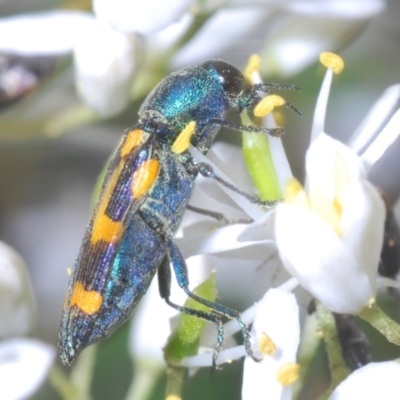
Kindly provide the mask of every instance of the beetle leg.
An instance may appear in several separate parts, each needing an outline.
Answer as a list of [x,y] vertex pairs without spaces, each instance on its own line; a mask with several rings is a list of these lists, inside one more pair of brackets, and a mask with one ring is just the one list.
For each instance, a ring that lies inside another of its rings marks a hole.
[[249,218],[245,219],[244,218],[240,219],[228,219],[224,214],[201,208],[193,206],[189,204],[186,206],[186,210],[187,209],[194,212],[211,217],[224,224],[225,225],[235,224],[240,223],[249,223],[253,222],[253,220]]
[[170,301],[170,295],[171,273],[169,263],[169,258],[166,256],[163,260],[158,269],[158,279],[160,296],[165,300],[167,304],[180,312],[211,322],[216,323],[218,332],[217,337],[217,342],[213,352],[213,367],[219,369],[222,367],[218,367],[216,363],[218,356],[223,344],[223,325],[221,316],[216,313],[212,312],[206,312],[186,307],[180,306]]
[[[169,258],[173,266],[178,283],[188,296],[200,303],[210,308],[212,312],[206,313],[210,317],[214,318],[214,316],[223,317],[230,319],[235,319],[238,321],[241,331],[245,348],[248,355],[257,362],[262,361],[255,356],[251,347],[250,338],[250,333],[248,327],[243,321],[239,312],[223,305],[209,301],[198,296],[188,289],[189,284],[186,261],[178,247],[172,240],[169,245]],[[214,352],[215,360],[218,355],[220,347],[218,342]],[[218,330],[218,339],[220,334],[220,330]]]
[[272,207],[276,205],[277,201],[261,201],[258,197],[251,195],[240,189],[231,183],[220,177],[214,173],[212,166],[206,163],[199,163],[195,165],[198,169],[198,172],[205,177],[214,179],[215,180],[224,186],[237,193],[243,196],[252,203],[268,207]]
[[219,126],[228,128],[229,129],[239,131],[245,131],[257,133],[264,133],[268,134],[272,136],[279,137],[285,133],[285,129],[279,126],[274,128],[266,128],[260,127],[253,125],[243,125],[235,123],[230,121],[217,119],[212,119],[208,122],[211,124],[219,125]]

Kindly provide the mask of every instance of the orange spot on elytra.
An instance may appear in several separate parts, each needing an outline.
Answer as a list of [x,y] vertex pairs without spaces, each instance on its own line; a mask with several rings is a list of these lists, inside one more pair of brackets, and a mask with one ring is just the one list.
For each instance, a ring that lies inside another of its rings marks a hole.
[[96,216],[93,226],[91,240],[93,244],[100,240],[104,240],[108,243],[115,243],[119,241],[123,232],[124,227],[122,223],[114,221],[109,217],[105,214],[101,214]]
[[102,295],[98,292],[93,290],[89,291],[85,289],[82,283],[76,282],[73,289],[71,298],[70,307],[76,306],[82,311],[87,314],[93,314],[98,312],[101,306],[103,299]]
[[117,243],[121,237],[124,229],[122,222],[114,221],[104,213],[105,212],[115,188],[119,177],[123,168],[124,163],[121,161],[119,165],[116,167],[108,181],[104,191],[93,222],[91,241],[93,245],[102,239],[108,243]]
[[132,185],[132,193],[134,198],[138,198],[147,192],[155,181],[158,175],[159,171],[159,162],[153,158],[142,163],[135,172],[133,176]]
[[143,131],[139,129],[135,129],[129,132],[123,145],[121,148],[120,153],[121,158],[122,158],[129,154],[133,149],[139,145],[143,137]]
[[[124,231],[124,224],[120,221],[115,221],[106,214],[106,210],[112,198],[120,176],[125,164],[123,157],[128,154],[135,146],[139,145],[143,135],[143,130],[136,129],[128,133],[127,138],[122,146],[120,151],[121,159],[119,163],[109,178],[105,187],[93,221],[91,236],[91,242],[93,245],[102,240],[108,243],[118,243]],[[142,163],[133,174],[131,189],[134,198],[138,198],[148,191],[158,175],[159,169],[159,162],[156,160],[147,160]]]

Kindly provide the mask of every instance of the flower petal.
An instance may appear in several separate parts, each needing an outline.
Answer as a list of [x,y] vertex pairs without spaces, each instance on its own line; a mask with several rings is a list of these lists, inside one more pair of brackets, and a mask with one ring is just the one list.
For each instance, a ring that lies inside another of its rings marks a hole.
[[244,224],[236,224],[201,233],[197,235],[188,235],[183,238],[179,238],[176,240],[183,253],[184,257],[187,258],[194,255],[201,254],[212,254],[232,250],[234,250],[257,243],[237,241],[238,236],[248,227]]
[[343,245],[347,247],[348,251],[366,272],[370,281],[371,287],[375,288],[377,269],[383,238],[383,231],[385,216],[385,208],[381,197],[377,191],[367,180],[363,165],[359,157],[348,147],[325,134],[321,133],[307,152],[306,165],[310,194],[314,191],[322,192],[330,202],[334,202],[337,197],[341,204],[340,226]]
[[347,142],[348,146],[358,153],[362,151],[367,145],[379,132],[378,130],[387,119],[395,110],[397,108],[400,97],[400,84],[396,84],[387,88],[384,92],[371,108],[367,115],[351,137]]
[[276,215],[276,235],[277,245],[281,258],[286,269],[299,280],[300,284],[332,311],[342,313],[355,313],[365,306],[369,299],[375,295],[363,266],[358,263],[329,224],[324,221],[313,212],[306,209],[283,203],[277,206]]
[[89,23],[94,19],[91,15],[87,13],[75,11],[56,11],[52,12],[47,12],[21,15],[0,19],[0,51],[24,55],[62,55],[71,52],[76,42],[80,40],[89,28]]
[[11,337],[27,335],[32,332],[34,321],[34,298],[25,264],[21,257],[9,246],[0,241],[0,339]]
[[117,31],[107,25],[94,20],[90,27],[75,47],[74,57],[76,76],[76,85],[78,93],[84,102],[102,116],[106,117],[117,114],[125,108],[129,99],[131,86],[136,64],[136,52],[135,37]]
[[276,74],[284,78],[289,77],[298,73],[316,61],[320,53],[329,49],[333,51],[349,41],[366,24],[365,20],[344,20],[324,16],[290,15],[275,29],[273,35],[269,35],[263,44],[263,49],[261,53],[263,61],[261,70],[263,74],[271,75]]
[[388,123],[374,140],[367,148],[361,156],[362,159],[365,163],[368,169],[376,163],[388,149],[398,138],[400,134],[400,130],[399,126],[400,122],[400,110],[398,110],[393,116]]
[[104,21],[122,31],[129,32],[136,32],[145,35],[150,34],[166,27],[177,20],[187,11],[191,4],[191,0],[171,0],[167,1],[161,0],[154,0],[145,2],[141,1],[123,0],[94,0],[93,5],[94,10],[99,20]]
[[379,263],[384,236],[384,225],[386,214],[384,203],[376,188],[371,185],[367,180],[358,185],[354,185],[345,192],[343,199],[343,211],[341,217],[341,224],[343,243],[365,271],[370,281],[371,287],[375,289],[377,273],[377,267]]
[[[369,18],[384,10],[385,6],[385,2],[382,0],[352,0],[351,2],[344,0],[335,0],[315,1],[311,0],[307,1],[285,1],[263,0],[253,0],[251,4],[256,4],[276,10],[282,10],[302,15],[314,15],[319,17],[325,15],[329,17],[359,19]],[[246,6],[249,2],[246,0],[231,0],[230,4],[233,6]]]
[[[256,219],[262,216],[265,212],[257,205],[252,203],[241,195],[233,191],[225,186],[218,183],[222,190],[231,197],[232,200],[248,214],[251,218]],[[214,171],[216,175],[228,182],[234,185],[227,175],[223,173],[223,171],[210,161],[211,160],[202,154],[202,153],[192,146],[189,149],[191,154],[197,162],[203,162],[208,164],[212,166]]]
[[400,391],[398,383],[398,379],[400,372],[400,365],[398,361],[389,361],[387,362],[371,363],[355,371],[337,387],[329,398],[329,400],[344,400],[352,398],[377,399],[381,398],[387,400],[397,400],[400,396]]
[[[366,179],[366,174],[362,163],[359,157],[345,145],[323,133],[320,133],[309,149],[306,156],[306,171],[310,194],[315,190],[322,192],[329,201],[333,202],[337,194],[337,179],[345,179],[351,183]],[[343,166],[340,171],[337,170],[338,160]],[[336,177],[340,172],[341,177]],[[343,176],[345,173],[347,177]]]
[[286,11],[295,12],[299,14],[312,15],[319,17],[325,15],[331,18],[340,18],[359,19],[370,18],[384,10],[385,6],[385,2],[381,0],[352,0],[351,2],[344,0],[330,0],[321,2],[311,1],[304,1],[284,2]]
[[30,339],[15,339],[0,342],[0,375],[1,379],[0,392],[0,398],[3,400],[25,399],[31,395],[37,390],[44,380],[53,361],[56,353],[54,348],[41,342]]
[[207,59],[218,58],[230,61],[237,65],[241,63],[244,64],[250,53],[258,52],[260,47],[260,43],[266,35],[266,31],[270,29],[268,19],[270,12],[268,8],[252,7],[222,9],[213,15],[191,41],[189,42],[173,57],[172,64],[174,68],[181,67],[190,64],[197,64]]
[[244,365],[243,383],[242,390],[242,399],[247,400],[276,399],[291,398],[291,388],[288,386],[282,386],[277,379],[277,373],[280,367],[290,362],[295,362],[297,350],[300,339],[299,310],[294,294],[278,289],[269,289],[259,304],[253,325],[252,332],[252,337],[258,342],[263,335],[268,335],[276,347],[276,352],[272,355],[264,355],[264,359],[259,363],[254,362],[250,357],[246,357]]

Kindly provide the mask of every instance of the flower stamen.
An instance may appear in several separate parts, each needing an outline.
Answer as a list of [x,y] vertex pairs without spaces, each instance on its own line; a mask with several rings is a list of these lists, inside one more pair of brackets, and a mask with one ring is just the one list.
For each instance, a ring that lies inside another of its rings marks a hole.
[[340,74],[344,67],[344,62],[342,58],[336,54],[331,52],[322,52],[320,55],[320,62],[325,66],[332,69],[335,74]]
[[299,181],[294,178],[290,178],[287,182],[285,190],[285,202],[306,208],[310,208],[310,205],[308,197]]
[[260,339],[258,341],[258,345],[261,352],[265,355],[271,356],[272,355],[276,352],[276,346],[275,344],[269,336],[264,332],[262,332],[261,335]]
[[283,98],[277,95],[270,95],[265,97],[257,104],[257,105],[254,110],[254,115],[257,117],[263,117],[270,113],[276,107],[284,105],[286,102]]
[[287,386],[292,384],[298,380],[300,376],[300,365],[296,363],[290,363],[290,362],[281,366],[278,370],[276,374],[276,377],[279,383],[283,386]]
[[254,72],[258,72],[259,73],[261,61],[260,56],[256,54],[254,54],[249,57],[248,63],[245,69],[243,74],[245,78],[249,83],[254,84],[253,74]]
[[170,395],[168,395],[165,400],[181,400],[183,399],[179,396],[174,394]]

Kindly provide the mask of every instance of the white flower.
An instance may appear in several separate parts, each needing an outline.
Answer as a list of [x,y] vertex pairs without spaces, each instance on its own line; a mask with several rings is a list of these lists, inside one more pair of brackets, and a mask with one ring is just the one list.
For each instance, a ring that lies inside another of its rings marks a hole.
[[122,111],[129,100],[131,88],[130,86],[136,69],[136,40],[134,36],[123,33],[114,29],[107,24],[94,20],[88,25],[86,33],[75,45],[74,50],[75,82],[78,94],[86,104],[101,115],[106,116],[114,115]]
[[0,19],[0,48],[2,52],[24,55],[61,55],[71,53],[75,44],[84,34],[92,19],[91,15],[87,13],[75,11],[53,11],[33,14],[23,14]]
[[168,26],[181,17],[190,7],[192,0],[161,0],[143,1],[121,0],[93,0],[93,7],[98,19],[105,21],[117,29],[126,32],[134,32],[146,35],[150,34]]
[[[376,295],[377,283],[377,270],[382,245],[385,210],[381,196],[368,181],[365,167],[369,167],[381,157],[399,134],[399,130],[395,122],[398,117],[396,113],[382,131],[359,158],[351,149],[323,133],[326,110],[333,69],[329,67],[318,100],[315,112],[311,137],[312,142],[306,156],[307,192],[294,180],[288,184],[286,201],[278,206],[276,212],[275,233],[278,250],[285,268],[300,281],[301,285],[324,304],[329,310],[341,313],[357,313]],[[375,116],[374,127],[381,125],[388,115],[384,113],[377,115],[376,110],[381,103],[394,103],[393,90],[387,92],[373,109],[371,115]],[[371,137],[371,131],[363,124],[353,139],[358,146],[366,140],[365,136]],[[342,61],[334,57],[332,59],[334,65],[340,65]],[[366,154],[374,154],[368,158]]]
[[0,343],[0,398],[3,400],[21,400],[26,399],[34,393],[40,386],[46,377],[53,361],[55,356],[55,348],[35,340],[29,339],[14,339],[4,341]]
[[0,241],[0,339],[26,335],[32,332],[34,323],[34,311],[35,307],[33,295],[25,264],[21,257],[11,247]]
[[29,14],[0,19],[0,51],[23,55],[45,55],[50,56],[67,54],[74,51],[75,60],[76,84],[79,95],[86,104],[103,117],[114,115],[122,111],[128,103],[133,76],[136,69],[138,47],[133,35],[118,31],[105,22],[101,22],[92,15],[84,12],[54,11],[33,14]]
[[238,64],[245,62],[250,53],[260,53],[264,61],[261,72],[269,74],[276,74],[286,77],[298,73],[316,60],[320,52],[329,49],[335,49],[345,43],[371,19],[384,9],[386,3],[382,0],[354,0],[350,2],[341,0],[317,1],[276,1],[262,0],[256,1],[232,0],[224,3],[225,7],[221,9],[211,17],[195,37],[174,56],[173,61],[174,68],[201,62],[205,59],[218,58],[234,61]]
[[400,398],[400,391],[398,382],[398,378],[400,373],[400,363],[397,361],[381,362],[371,363],[355,371],[337,387],[329,398],[329,400],[346,400],[354,398],[367,399],[377,399],[381,398],[387,400],[396,400]]
[[291,181],[288,185],[285,201],[277,206],[276,212],[275,229],[277,247],[285,268],[299,280],[300,284],[332,311],[342,313],[355,313],[361,310],[376,293],[376,284],[377,270],[382,246],[385,211],[384,203],[376,189],[368,182],[361,160],[346,146],[322,133],[311,145],[306,156],[306,169],[309,188],[307,194],[297,181]]
[[[175,68],[217,57],[227,59],[240,64],[253,52],[259,52],[269,61],[263,64],[269,71],[284,75],[296,73],[311,63],[322,49],[336,47],[349,37],[358,25],[363,24],[384,8],[384,0],[356,0],[350,5],[340,0],[325,2],[288,1],[284,2],[266,1],[245,2],[241,1],[215,1],[198,4],[192,0],[151,1],[147,2],[127,0],[94,0],[94,14],[75,11],[57,11],[20,15],[0,19],[0,50],[11,54],[55,56],[75,52],[76,87],[82,100],[97,113],[104,117],[112,116],[122,111],[127,104],[140,53],[145,47],[138,44],[137,35],[146,35],[145,41],[148,54],[146,61],[149,65],[155,65],[164,59]],[[173,48],[186,32],[190,32],[197,17],[200,22],[203,17],[209,19],[193,38],[189,38],[177,50]],[[243,49],[243,54],[238,53],[238,49]]]
[[299,309],[294,295],[281,289],[270,289],[259,303],[252,327],[252,340],[257,344],[252,347],[258,350],[255,354],[264,358],[259,364],[248,356],[245,358],[243,378],[242,395],[242,400],[283,399],[290,399],[292,390],[291,385],[299,376],[299,367],[296,363],[296,355],[300,337]]

